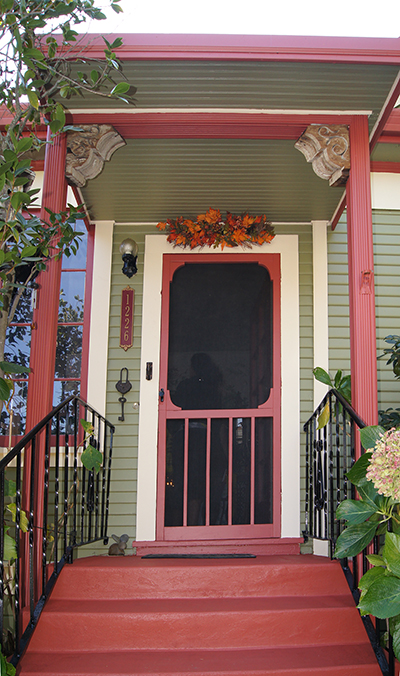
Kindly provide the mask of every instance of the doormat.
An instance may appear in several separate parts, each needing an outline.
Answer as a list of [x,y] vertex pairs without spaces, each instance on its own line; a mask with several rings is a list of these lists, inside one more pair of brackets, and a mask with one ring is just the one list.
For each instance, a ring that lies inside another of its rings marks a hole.
[[244,553],[242,554],[148,554],[141,557],[143,559],[225,559],[256,558],[256,555]]

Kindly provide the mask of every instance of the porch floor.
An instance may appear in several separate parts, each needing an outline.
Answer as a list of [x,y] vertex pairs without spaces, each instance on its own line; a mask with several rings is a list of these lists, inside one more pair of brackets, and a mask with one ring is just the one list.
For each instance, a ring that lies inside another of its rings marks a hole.
[[34,676],[54,675],[63,676],[138,674],[197,674],[213,675],[264,674],[268,676],[295,676],[310,674],[344,676],[380,676],[381,672],[348,588],[339,563],[315,556],[272,555],[241,559],[144,559],[137,557],[93,557],[78,560],[71,566],[65,567],[45,608],[27,651],[18,668],[18,674]]

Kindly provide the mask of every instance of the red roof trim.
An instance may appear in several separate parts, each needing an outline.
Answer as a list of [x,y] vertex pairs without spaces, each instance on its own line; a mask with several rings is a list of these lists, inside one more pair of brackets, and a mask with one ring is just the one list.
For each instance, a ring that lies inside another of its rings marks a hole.
[[393,162],[371,161],[371,172],[380,173],[400,173],[400,162]]
[[370,141],[370,151],[372,151],[383,131],[393,111],[393,108],[397,101],[400,95],[400,72],[397,77],[397,81],[394,87],[392,92],[386,101],[381,113],[378,123],[373,131],[372,137]]
[[77,112],[69,116],[68,123],[81,124],[90,124],[98,122],[105,124],[112,124],[124,138],[242,138],[257,139],[284,139],[297,140],[310,123],[331,124],[350,124],[353,117],[349,115],[331,114],[311,114],[295,115],[287,114],[239,113],[193,113],[189,112],[169,113],[97,113],[81,113]]
[[[372,63],[400,64],[400,38],[359,38],[295,36],[190,35],[172,34],[122,34],[123,46],[116,51],[121,59],[163,59],[172,60],[181,59],[204,60],[262,60]],[[71,55],[78,51],[94,58],[104,58],[104,43],[100,34],[90,34],[82,39],[70,51]]]

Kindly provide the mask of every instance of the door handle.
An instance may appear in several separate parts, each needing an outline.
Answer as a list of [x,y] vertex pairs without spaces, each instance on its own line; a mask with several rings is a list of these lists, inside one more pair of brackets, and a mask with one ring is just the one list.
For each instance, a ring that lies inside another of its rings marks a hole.
[[161,403],[165,402],[164,401],[164,399],[165,393],[163,388],[161,388],[159,392],[159,398]]

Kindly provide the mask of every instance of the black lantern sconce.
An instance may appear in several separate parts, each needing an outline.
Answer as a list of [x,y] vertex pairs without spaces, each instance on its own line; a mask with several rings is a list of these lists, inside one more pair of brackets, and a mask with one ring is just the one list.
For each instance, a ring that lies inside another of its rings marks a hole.
[[127,238],[121,243],[120,248],[120,252],[122,255],[122,259],[124,263],[122,270],[123,274],[130,278],[137,273],[137,267],[138,245],[133,239]]

